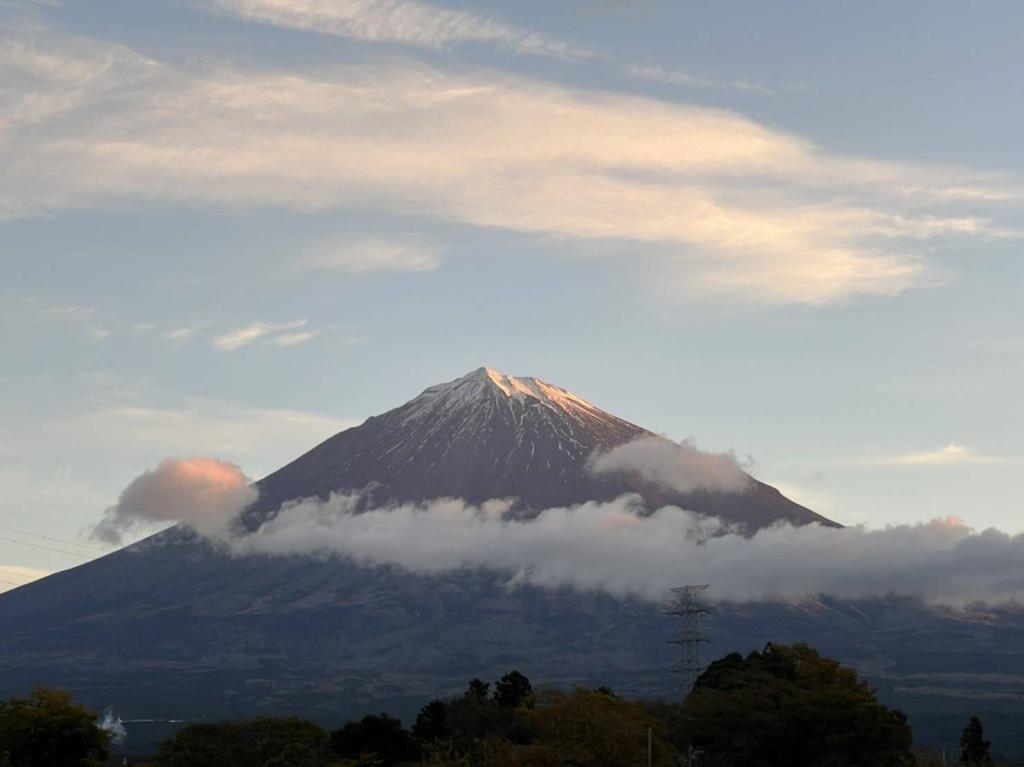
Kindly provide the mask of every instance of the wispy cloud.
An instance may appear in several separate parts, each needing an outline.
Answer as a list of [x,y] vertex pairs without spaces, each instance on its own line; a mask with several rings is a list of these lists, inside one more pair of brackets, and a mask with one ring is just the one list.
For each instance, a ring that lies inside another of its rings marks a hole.
[[[113,333],[101,323],[100,312],[94,307],[85,305],[48,303],[34,298],[17,295],[0,296],[0,324],[36,331],[43,329],[66,328],[82,334],[96,342],[103,341]],[[0,141],[0,152],[2,152],[2,141]]]
[[[338,68],[310,74],[232,71],[224,66],[202,71],[178,71],[140,58],[144,79],[125,76],[116,101],[87,92],[77,113],[32,130],[13,131],[0,151],[0,215],[144,199],[204,201],[234,205],[269,204],[302,210],[373,204],[378,209],[476,226],[623,244],[634,272],[671,298],[775,303],[829,304],[860,294],[890,295],[943,281],[944,274],[930,263],[921,242],[953,237],[991,238],[1017,235],[978,209],[985,199],[1018,195],[1015,179],[999,175],[833,154],[794,134],[768,127],[736,113],[621,94],[570,88],[491,72],[455,74],[417,64]],[[337,255],[349,269],[382,268],[381,255]],[[430,266],[430,257],[405,252],[391,267]]]
[[949,443],[943,447],[934,450],[903,454],[884,458],[878,462],[884,465],[905,466],[937,466],[971,464],[996,463],[1004,460],[998,457],[987,455],[974,448],[954,443]]
[[434,249],[418,244],[395,240],[371,238],[347,242],[330,242],[319,245],[315,253],[305,264],[309,268],[340,271],[355,274],[383,271],[388,272],[421,272],[434,270],[440,266],[441,259]]
[[283,347],[291,347],[305,343],[313,339],[318,335],[318,331],[305,331],[307,332],[285,333],[270,338],[267,343],[274,346]]
[[178,345],[184,344],[192,338],[202,328],[199,326],[185,326],[162,331],[160,334],[161,338],[173,344]]
[[308,322],[304,319],[280,323],[272,323],[257,321],[214,337],[212,341],[213,346],[222,351],[233,351],[274,333],[291,330],[305,326]]
[[635,65],[628,68],[627,72],[634,78],[699,89],[730,90],[769,96],[775,96],[775,91],[768,87],[746,79],[719,79],[711,78],[676,69],[668,69],[658,66],[651,65],[645,66]]
[[250,21],[375,42],[394,42],[430,48],[440,48],[469,43],[481,43],[495,45],[520,53],[565,58],[584,58],[594,55],[588,49],[551,38],[540,33],[466,11],[446,9],[441,6],[409,0],[335,0],[329,3],[318,0],[212,0],[212,8]]

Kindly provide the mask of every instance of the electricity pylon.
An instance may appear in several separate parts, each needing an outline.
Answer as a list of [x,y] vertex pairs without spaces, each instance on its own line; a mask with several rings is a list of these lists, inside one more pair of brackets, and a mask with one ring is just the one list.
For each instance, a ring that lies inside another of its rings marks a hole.
[[701,661],[700,644],[708,642],[708,638],[701,632],[700,625],[701,616],[710,612],[710,608],[701,601],[701,594],[710,587],[706,584],[676,587],[671,590],[673,595],[664,613],[681,616],[682,620],[681,631],[677,638],[671,641],[680,646],[681,656],[675,671],[681,675],[682,697],[684,701],[688,696],[704,667]]

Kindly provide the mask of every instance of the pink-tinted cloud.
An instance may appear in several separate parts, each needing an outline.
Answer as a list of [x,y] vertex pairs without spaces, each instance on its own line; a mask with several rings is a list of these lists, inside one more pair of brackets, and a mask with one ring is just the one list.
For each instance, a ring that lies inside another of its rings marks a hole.
[[116,504],[107,509],[103,518],[92,530],[92,537],[113,544],[120,543],[126,533],[141,530],[159,523],[179,522],[206,536],[217,537],[225,532],[234,518],[258,497],[258,492],[236,465],[213,458],[195,457],[182,459],[166,458],[154,469],[141,474],[123,490]]

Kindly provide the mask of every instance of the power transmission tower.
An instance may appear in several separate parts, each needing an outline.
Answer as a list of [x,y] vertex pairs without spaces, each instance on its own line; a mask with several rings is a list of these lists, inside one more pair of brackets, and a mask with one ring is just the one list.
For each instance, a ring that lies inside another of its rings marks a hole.
[[710,641],[701,631],[700,626],[701,616],[710,612],[710,608],[701,600],[701,596],[710,586],[705,584],[676,587],[671,590],[673,595],[664,613],[679,616],[683,619],[679,638],[670,641],[680,646],[681,656],[675,671],[681,675],[682,697],[684,701],[689,694],[703,669],[700,653],[700,643]]

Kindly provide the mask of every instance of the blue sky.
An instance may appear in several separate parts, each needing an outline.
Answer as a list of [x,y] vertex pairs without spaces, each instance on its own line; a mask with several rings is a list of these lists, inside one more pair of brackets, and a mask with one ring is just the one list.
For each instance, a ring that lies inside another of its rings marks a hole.
[[129,480],[165,456],[208,455],[229,459],[258,478],[334,432],[481,365],[549,380],[648,428],[750,458],[754,474],[838,521],[875,526],[955,515],[975,526],[1018,532],[1024,362],[1020,50],[1024,49],[1024,9],[1012,2],[673,3],[669,2],[457,3],[345,0],[96,0],[86,3],[2,1],[0,7],[0,526],[0,588],[100,553],[79,539]]

